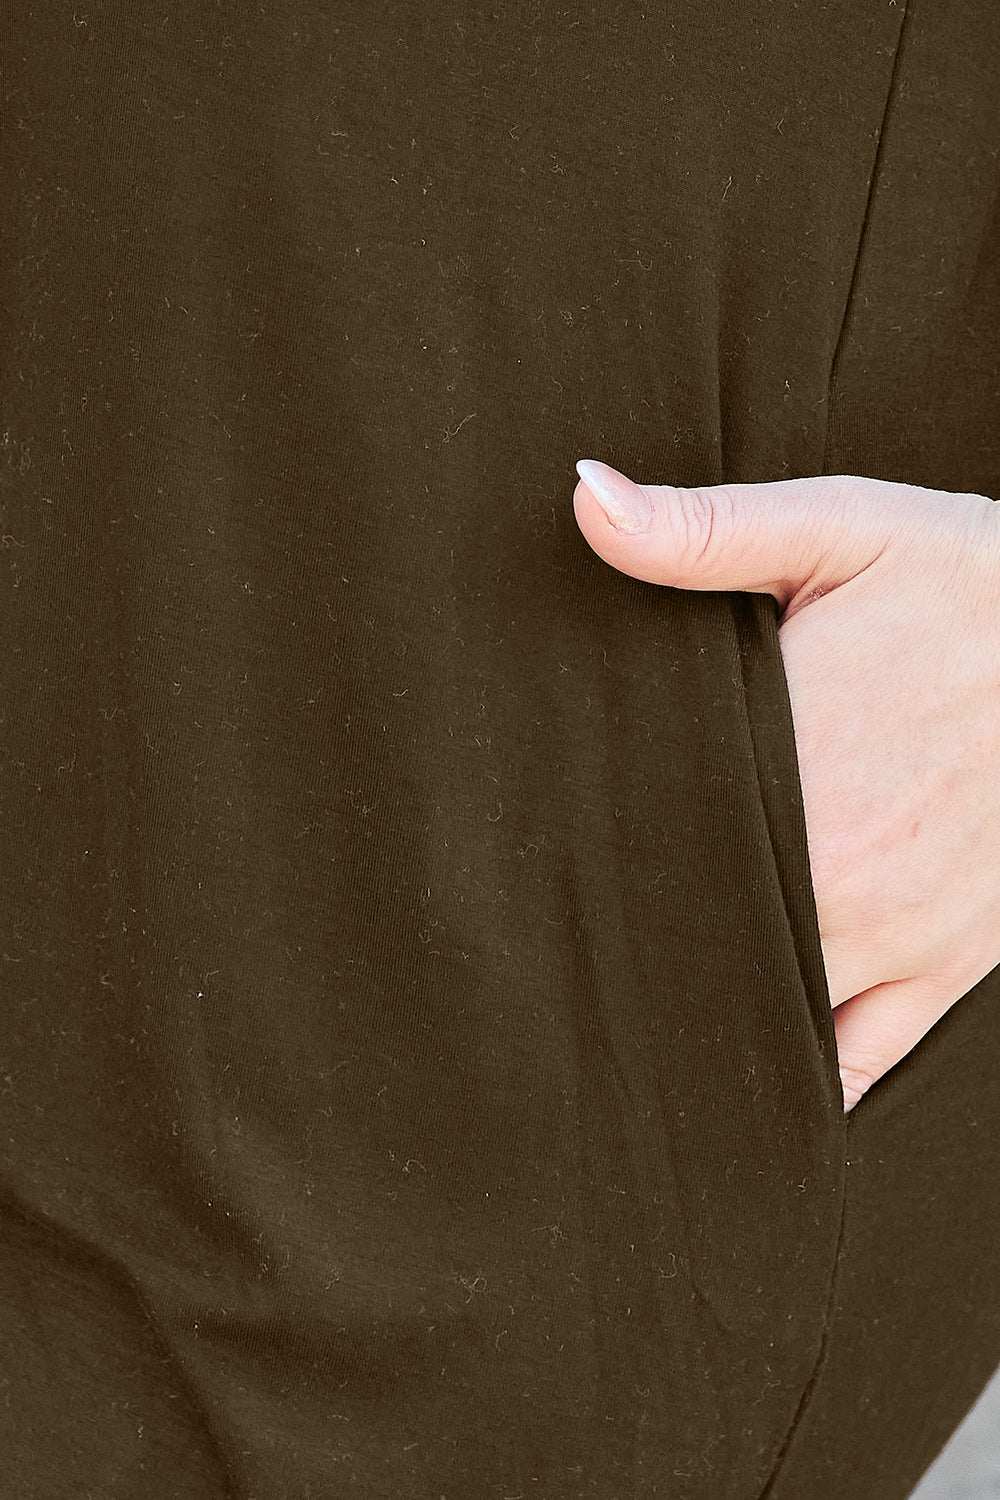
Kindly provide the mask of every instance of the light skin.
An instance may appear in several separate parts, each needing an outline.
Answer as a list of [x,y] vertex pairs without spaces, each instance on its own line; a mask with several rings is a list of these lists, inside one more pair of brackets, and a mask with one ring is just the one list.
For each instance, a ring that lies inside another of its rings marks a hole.
[[[602,463],[573,492],[574,513],[585,539],[602,560],[637,579],[678,588],[770,592],[780,605],[779,638],[793,716],[813,883],[847,1110],[1000,962],[1000,506],[986,497],[844,475],[688,489],[637,484]],[[644,497],[653,512],[648,533],[618,531],[596,499],[601,484],[617,502]]]

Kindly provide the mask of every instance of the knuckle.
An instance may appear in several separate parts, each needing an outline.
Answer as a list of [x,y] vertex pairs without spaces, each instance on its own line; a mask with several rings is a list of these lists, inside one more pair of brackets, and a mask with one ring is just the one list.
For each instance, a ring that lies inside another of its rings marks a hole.
[[677,533],[674,539],[680,559],[686,572],[696,573],[699,567],[709,562],[716,533],[724,521],[726,512],[732,512],[731,500],[723,486],[712,487],[711,494],[700,488],[681,488],[677,489],[678,505],[669,512],[676,521]]
[[874,1071],[864,1068],[841,1064],[839,1071],[846,1085],[855,1091],[865,1095],[874,1084],[880,1075]]

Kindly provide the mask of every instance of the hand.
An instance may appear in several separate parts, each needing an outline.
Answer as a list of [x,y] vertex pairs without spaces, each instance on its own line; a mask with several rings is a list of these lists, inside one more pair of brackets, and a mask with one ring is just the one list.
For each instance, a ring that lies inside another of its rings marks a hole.
[[[636,484],[607,465],[584,461],[573,499],[576,519],[593,551],[618,570],[641,580],[680,588],[771,593],[780,605],[779,640],[792,709],[812,877],[847,1111],[1000,961],[1000,509],[987,497],[841,475],[691,489]],[[619,508],[631,498],[652,507],[651,529],[637,534],[614,529],[597,502],[603,485]]]

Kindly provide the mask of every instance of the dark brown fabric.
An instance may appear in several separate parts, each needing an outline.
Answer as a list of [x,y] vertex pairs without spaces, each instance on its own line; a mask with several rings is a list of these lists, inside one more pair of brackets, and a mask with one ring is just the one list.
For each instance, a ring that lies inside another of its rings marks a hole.
[[992,0],[784,0],[536,5],[90,0],[44,6],[16,0],[0,12],[4,90],[0,550],[0,1449],[10,1495],[203,1500],[648,1500],[904,1500],[1000,1364],[1000,970],[978,984],[844,1120],[774,599],[662,588],[623,577],[589,550],[571,512],[577,457],[601,458],[643,482],[691,485],[843,472],[1000,498],[998,211],[1000,12]]

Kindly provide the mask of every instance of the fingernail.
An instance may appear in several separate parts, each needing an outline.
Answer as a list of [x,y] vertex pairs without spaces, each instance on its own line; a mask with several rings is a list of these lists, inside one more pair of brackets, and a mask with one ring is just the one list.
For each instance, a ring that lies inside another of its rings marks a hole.
[[599,503],[611,525],[620,532],[634,535],[649,532],[652,520],[652,505],[642,489],[616,470],[599,461],[581,460],[576,463],[577,472]]

